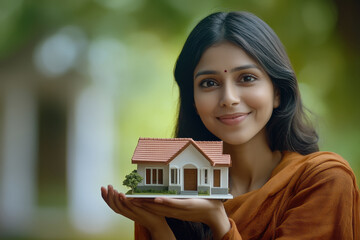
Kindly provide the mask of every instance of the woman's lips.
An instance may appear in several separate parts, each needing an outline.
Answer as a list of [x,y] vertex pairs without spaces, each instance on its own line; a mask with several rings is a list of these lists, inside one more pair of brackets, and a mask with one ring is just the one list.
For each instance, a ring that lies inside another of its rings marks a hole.
[[244,120],[250,113],[237,113],[233,114],[229,114],[223,115],[219,117],[217,117],[218,120],[224,124],[229,125],[234,125],[238,124]]

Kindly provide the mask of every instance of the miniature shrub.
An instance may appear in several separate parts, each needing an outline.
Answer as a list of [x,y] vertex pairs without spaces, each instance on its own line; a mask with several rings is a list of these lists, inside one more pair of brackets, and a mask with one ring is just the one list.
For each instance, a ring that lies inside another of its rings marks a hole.
[[137,170],[133,170],[130,174],[126,175],[124,181],[123,180],[123,185],[128,187],[131,188],[132,193],[133,193],[137,186],[143,179],[137,172]]
[[135,188],[134,191],[134,193],[151,193],[149,194],[153,193],[160,194],[158,193],[163,194],[177,194],[177,191],[175,190],[157,190],[153,189],[141,190],[137,188]]
[[177,191],[175,190],[169,190],[168,193],[171,194],[177,194]]
[[205,191],[199,191],[198,194],[201,195],[210,195],[209,191],[207,190]]

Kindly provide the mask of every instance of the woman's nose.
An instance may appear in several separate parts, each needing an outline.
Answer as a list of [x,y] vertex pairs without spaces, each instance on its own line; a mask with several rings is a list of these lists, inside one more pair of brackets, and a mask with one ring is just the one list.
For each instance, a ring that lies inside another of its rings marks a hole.
[[220,101],[220,106],[223,107],[230,107],[236,105],[240,103],[240,94],[239,89],[238,89],[232,84],[224,84],[222,91],[222,95]]

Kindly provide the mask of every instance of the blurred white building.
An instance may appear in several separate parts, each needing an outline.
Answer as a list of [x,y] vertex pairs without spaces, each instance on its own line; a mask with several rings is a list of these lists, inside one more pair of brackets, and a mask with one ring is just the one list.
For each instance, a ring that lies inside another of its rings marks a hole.
[[[108,83],[93,63],[100,64],[117,52],[102,46],[96,48],[90,47],[80,29],[67,27],[60,30],[35,47],[29,46],[26,50],[9,61],[0,63],[0,206],[0,238],[37,231],[46,238],[56,234],[69,232],[68,229],[89,233],[100,233],[110,226],[111,216],[100,196],[100,187],[114,181],[113,177],[115,129],[115,100]],[[104,44],[111,47],[111,41]],[[119,44],[116,48],[122,50]],[[88,68],[94,68],[90,72]]]

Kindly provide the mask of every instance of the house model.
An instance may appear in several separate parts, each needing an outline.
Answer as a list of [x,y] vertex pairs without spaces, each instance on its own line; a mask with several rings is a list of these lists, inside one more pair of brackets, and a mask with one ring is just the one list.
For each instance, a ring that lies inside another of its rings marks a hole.
[[132,159],[132,163],[137,165],[137,172],[143,179],[137,186],[138,190],[172,191],[177,193],[174,197],[178,198],[183,196],[187,198],[197,196],[203,198],[218,198],[223,199],[232,198],[228,191],[229,185],[229,168],[231,164],[230,154],[223,154],[223,145],[222,141],[195,141],[190,138],[140,138]]

